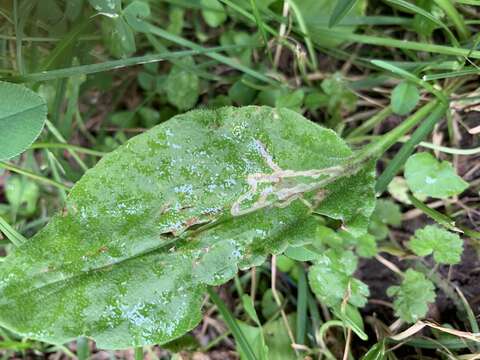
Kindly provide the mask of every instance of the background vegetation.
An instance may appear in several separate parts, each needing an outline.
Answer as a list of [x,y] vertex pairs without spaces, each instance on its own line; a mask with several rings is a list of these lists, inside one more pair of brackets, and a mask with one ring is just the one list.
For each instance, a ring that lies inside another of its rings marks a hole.
[[375,190],[379,197],[365,235],[353,235],[338,221],[324,217],[309,243],[292,246],[258,266],[239,273],[230,282],[210,290],[203,303],[203,320],[194,330],[169,343],[119,351],[97,349],[94,342],[85,338],[60,346],[33,340],[0,327],[0,353],[3,358],[62,358],[237,359],[408,359],[479,359],[479,327],[477,318],[480,313],[479,256],[480,118],[478,78],[480,2],[473,0],[372,1],[284,0],[73,0],[0,0],[0,172],[0,256],[8,256],[15,247],[38,232],[62,208],[70,188],[105,155],[138,134],[191,109],[257,105],[290,109],[321,125],[334,130],[354,150],[369,144],[380,149]]

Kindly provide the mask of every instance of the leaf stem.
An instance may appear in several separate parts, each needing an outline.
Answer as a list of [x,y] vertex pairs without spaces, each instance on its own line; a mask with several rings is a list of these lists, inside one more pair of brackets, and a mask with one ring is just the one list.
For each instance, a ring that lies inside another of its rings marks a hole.
[[36,174],[32,172],[16,166],[12,164],[6,162],[0,161],[0,168],[4,168],[5,169],[19,174],[24,175],[36,181],[44,183],[67,191],[70,190],[70,187],[66,185],[56,181]]

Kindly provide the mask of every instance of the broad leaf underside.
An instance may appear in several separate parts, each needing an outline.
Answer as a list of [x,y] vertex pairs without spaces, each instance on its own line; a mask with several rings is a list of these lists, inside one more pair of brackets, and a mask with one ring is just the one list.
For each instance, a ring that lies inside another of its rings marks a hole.
[[[65,209],[31,240],[14,251],[0,267],[0,324],[24,336],[54,343],[64,343],[80,335],[93,337],[100,348],[117,349],[147,344],[168,342],[191,329],[200,321],[203,296],[206,286],[221,284],[232,278],[238,269],[262,263],[268,254],[283,251],[288,242],[297,243],[318,225],[305,201],[297,199],[284,208],[269,207],[238,217],[230,216],[232,205],[249,190],[248,175],[273,173],[270,158],[279,169],[297,171],[323,168],[343,164],[352,152],[334,132],[320,127],[292,111],[262,107],[228,108],[215,110],[197,110],[176,117],[135,138],[105,157],[78,182],[69,195]],[[316,211],[341,221],[355,234],[364,232],[374,206],[373,167],[369,166],[354,176],[343,178],[328,186]],[[314,179],[300,177],[289,180],[298,183],[312,183]],[[241,205],[248,208],[259,198],[253,195]],[[315,193],[304,198],[314,204]]]

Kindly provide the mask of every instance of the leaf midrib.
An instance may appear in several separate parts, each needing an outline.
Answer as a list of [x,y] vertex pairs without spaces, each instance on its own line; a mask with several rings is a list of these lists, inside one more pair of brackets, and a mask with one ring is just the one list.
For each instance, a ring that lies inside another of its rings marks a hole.
[[17,116],[21,116],[23,114],[31,111],[40,108],[44,107],[46,105],[44,103],[40,103],[40,104],[24,109],[19,112],[16,112],[10,115],[6,116],[0,117],[0,123],[7,120]]

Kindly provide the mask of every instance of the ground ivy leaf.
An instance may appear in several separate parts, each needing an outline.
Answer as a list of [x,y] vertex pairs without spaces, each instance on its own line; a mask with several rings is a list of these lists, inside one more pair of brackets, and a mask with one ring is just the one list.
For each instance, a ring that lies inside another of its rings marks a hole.
[[428,304],[435,300],[434,284],[421,273],[410,269],[405,272],[405,276],[400,286],[392,286],[387,289],[387,295],[395,298],[393,305],[394,305],[395,314],[405,321],[413,323],[425,316],[428,310]]
[[454,169],[451,163],[447,161],[438,162],[432,154],[426,152],[422,152],[410,156],[405,165],[405,176],[408,185],[412,192],[436,198],[442,199],[459,194],[468,188],[469,184],[456,174]]
[[180,110],[188,110],[195,106],[198,99],[199,91],[199,76],[194,72],[195,64],[194,59],[189,56],[177,61],[177,62],[172,68],[165,82],[165,87],[168,101]]
[[402,81],[393,89],[391,100],[391,104],[393,112],[399,115],[405,115],[411,112],[416,106],[420,98],[420,94],[416,85],[406,81]]
[[448,231],[435,225],[429,225],[422,229],[417,230],[409,243],[409,247],[417,256],[427,256],[433,252],[433,258],[437,263],[448,264],[456,264],[460,262],[461,255],[463,251],[463,242],[459,235]]
[[357,257],[350,251],[341,251],[337,252],[332,249],[326,251],[323,255],[319,256],[315,264],[309,270],[308,277],[310,286],[317,297],[321,302],[331,307],[339,305],[348,294],[348,302],[353,305],[359,307],[364,306],[367,300],[366,298],[369,294],[368,286],[359,280],[354,278],[353,274],[356,269],[358,262]]
[[45,100],[37,94],[24,86],[0,81],[0,97],[2,100],[0,104],[0,160],[7,160],[19,154],[28,148],[36,139],[40,134],[46,120],[47,110],[47,106]]
[[[0,325],[24,336],[52,343],[64,343],[82,334],[95,339],[99,348],[117,349],[171,341],[196,326],[201,318],[200,310],[206,286],[220,284],[231,278],[237,269],[262,263],[267,255],[284,251],[290,239],[295,244],[305,243],[304,234],[297,236],[295,230],[318,225],[312,218],[311,209],[298,199],[283,207],[268,207],[239,217],[231,215],[232,205],[251,188],[246,179],[253,174],[272,174],[272,162],[281,169],[299,171],[336,166],[350,159],[352,152],[336,133],[312,123],[293,111],[266,107],[227,108],[199,110],[177,116],[132,139],[105,157],[77,183],[70,193],[63,211],[33,238],[13,251],[0,265]],[[340,202],[353,197],[359,202],[374,203],[373,183],[369,176],[357,175],[329,184],[322,195],[330,207],[322,210],[325,215],[343,219],[348,227],[358,215],[368,219],[371,212],[359,213],[348,208],[333,206],[330,196]],[[354,281],[352,303],[364,304],[365,284]],[[356,266],[351,258],[350,265],[342,264],[341,280],[350,275]],[[318,180],[302,177],[290,178],[292,186]],[[303,199],[313,202],[317,194],[310,194]]]

